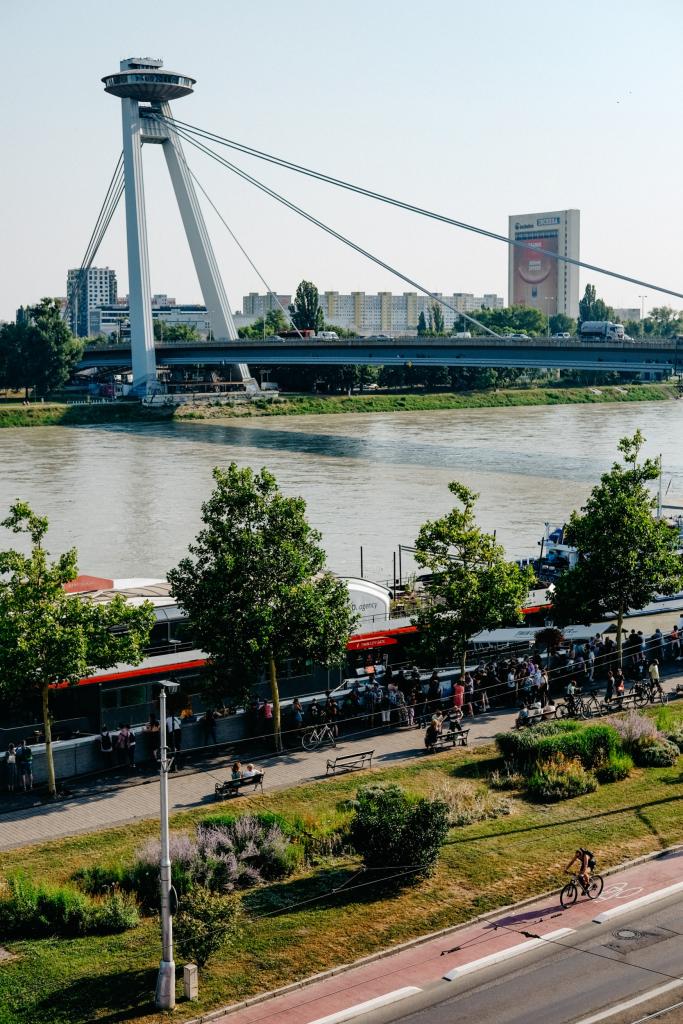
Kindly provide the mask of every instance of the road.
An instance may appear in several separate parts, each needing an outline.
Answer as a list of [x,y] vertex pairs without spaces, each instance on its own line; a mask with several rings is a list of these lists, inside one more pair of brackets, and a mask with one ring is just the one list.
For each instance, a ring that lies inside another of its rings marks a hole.
[[592,922],[581,925],[574,933],[542,946],[540,950],[458,980],[435,982],[416,996],[362,1017],[364,1024],[457,1024],[461,1022],[491,1021],[497,1024],[596,1024],[603,1020],[609,1024],[634,1024],[663,1008],[674,1007],[655,1020],[668,1024],[683,1021],[683,936],[680,929],[683,900],[680,894],[600,925]]

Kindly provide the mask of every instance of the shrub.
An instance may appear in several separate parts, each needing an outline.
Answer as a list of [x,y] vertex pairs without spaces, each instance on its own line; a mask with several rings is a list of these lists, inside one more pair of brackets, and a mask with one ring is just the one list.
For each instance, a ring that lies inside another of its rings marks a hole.
[[666,734],[674,731],[677,725],[674,714],[671,708],[666,706],[661,706],[657,712],[656,719],[655,719],[658,730],[664,734]]
[[510,756],[520,769],[530,769],[536,762],[548,760],[552,755],[561,753],[569,759],[579,759],[587,770],[599,767],[612,753],[621,747],[621,740],[617,731],[610,724],[586,725],[576,722],[540,723],[532,728],[497,736],[496,741],[502,754]]
[[241,928],[241,904],[235,896],[218,895],[199,885],[190,889],[181,903],[177,914],[174,919],[175,945],[183,958],[203,968],[210,958],[239,936]]
[[536,748],[541,739],[552,736],[562,735],[576,731],[581,727],[578,722],[571,720],[543,722],[530,728],[510,731],[496,735],[495,740],[499,750],[503,757],[514,762],[519,765],[532,764],[537,759]]
[[599,767],[596,773],[599,783],[607,783],[621,781],[629,776],[634,766],[633,759],[628,753],[613,751],[608,757],[606,761]]
[[646,737],[639,738],[633,745],[632,750],[635,763],[641,767],[670,767],[675,764],[680,754],[679,746],[663,737]]
[[487,787],[465,781],[453,783],[446,780],[432,790],[431,797],[445,803],[448,809],[448,820],[451,827],[468,825],[482,820],[493,819],[510,814],[513,808],[510,800],[493,792]]
[[683,752],[683,725],[678,725],[672,732],[668,734],[667,739],[678,747],[679,751]]
[[50,887],[34,883],[21,872],[9,877],[7,883],[7,893],[0,901],[0,936],[25,938],[52,936],[72,937],[98,932],[116,932],[135,927],[139,920],[134,901],[119,894],[113,894],[105,901],[97,902],[77,890],[66,887]]
[[511,770],[506,766],[505,771],[494,770],[489,777],[488,784],[492,790],[519,790],[524,788],[526,784],[526,776],[522,773]]
[[353,847],[364,858],[365,867],[398,877],[402,884],[410,884],[432,872],[449,828],[449,809],[442,800],[412,799],[396,783],[384,786],[370,785],[358,790],[356,810],[350,824],[350,834]]
[[568,799],[594,791],[597,787],[597,781],[593,773],[587,771],[578,758],[571,759],[557,752],[546,761],[537,765],[529,778],[526,791],[534,798],[545,801],[557,801]]
[[620,735],[624,748],[629,751],[638,740],[647,737],[656,738],[660,735],[652,719],[633,711],[631,711],[625,715],[609,717],[604,721]]

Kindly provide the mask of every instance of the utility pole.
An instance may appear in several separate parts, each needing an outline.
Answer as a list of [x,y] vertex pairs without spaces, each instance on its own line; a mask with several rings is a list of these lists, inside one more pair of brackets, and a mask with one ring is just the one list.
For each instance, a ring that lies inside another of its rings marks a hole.
[[168,773],[172,764],[172,758],[168,759],[166,720],[167,711],[166,704],[166,691],[175,692],[179,688],[177,683],[167,680],[162,683],[160,693],[160,753],[160,835],[161,841],[160,864],[160,888],[162,951],[156,989],[155,1004],[158,1009],[173,1009],[175,1005],[175,963],[173,958],[172,899],[175,908],[176,897],[171,885],[171,867],[169,843],[168,792]]

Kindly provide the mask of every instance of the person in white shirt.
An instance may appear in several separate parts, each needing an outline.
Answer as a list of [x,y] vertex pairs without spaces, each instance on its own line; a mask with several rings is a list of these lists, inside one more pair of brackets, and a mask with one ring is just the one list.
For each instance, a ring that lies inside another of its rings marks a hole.
[[166,723],[167,741],[170,748],[175,751],[180,751],[181,747],[181,729],[182,725],[180,717],[171,713],[166,719]]

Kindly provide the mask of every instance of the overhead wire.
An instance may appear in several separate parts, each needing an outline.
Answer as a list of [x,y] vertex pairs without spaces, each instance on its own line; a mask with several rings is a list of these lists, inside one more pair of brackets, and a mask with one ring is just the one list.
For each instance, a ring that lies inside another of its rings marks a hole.
[[179,137],[260,190],[336,239],[418,290],[438,304],[451,311],[459,318],[464,318],[467,322],[475,324],[491,336],[497,339],[501,337],[498,333],[472,316],[458,309],[443,298],[429,289],[331,227],[259,180],[194,138],[162,116],[154,115],[157,119],[173,130]]
[[[227,138],[174,118],[165,118],[166,122],[182,128],[203,138],[264,161],[395,207],[504,243],[509,246],[537,253],[538,249],[529,243],[479,227],[419,206],[343,180]],[[563,254],[544,251],[544,255],[556,261],[568,264],[682,299],[683,293],[663,286],[658,285]]]

